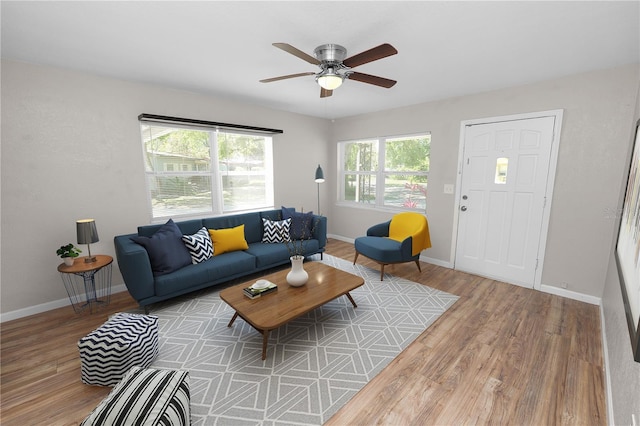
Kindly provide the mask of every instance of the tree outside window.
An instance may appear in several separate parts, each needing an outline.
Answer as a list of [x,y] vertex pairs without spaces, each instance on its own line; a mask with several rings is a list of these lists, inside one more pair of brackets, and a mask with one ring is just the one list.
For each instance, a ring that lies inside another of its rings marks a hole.
[[431,138],[429,134],[420,135],[382,138],[343,142],[339,144],[340,157],[342,161],[341,202],[404,210],[425,211]]
[[271,207],[273,203],[273,178],[271,138],[263,135],[241,134],[220,131],[193,129],[141,123],[141,132],[145,158],[145,170],[151,210],[153,219],[181,216],[196,216],[204,214],[214,214]]

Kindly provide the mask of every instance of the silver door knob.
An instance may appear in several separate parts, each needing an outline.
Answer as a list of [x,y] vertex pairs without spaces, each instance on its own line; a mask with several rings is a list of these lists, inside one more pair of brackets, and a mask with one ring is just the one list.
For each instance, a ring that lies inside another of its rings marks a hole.
[[467,209],[467,207],[465,206],[461,206],[461,211],[466,211]]

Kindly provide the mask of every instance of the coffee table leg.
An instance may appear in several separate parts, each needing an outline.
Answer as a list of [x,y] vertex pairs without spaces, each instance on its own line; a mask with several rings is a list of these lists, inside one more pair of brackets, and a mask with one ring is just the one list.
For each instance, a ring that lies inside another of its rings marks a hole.
[[350,293],[347,292],[346,295],[352,304],[355,309],[357,306],[357,305],[354,300],[350,294]]
[[236,311],[233,316],[228,325],[228,327],[231,327],[234,322],[238,316],[238,314]]
[[263,332],[262,330],[263,338],[262,358],[262,360],[264,360],[266,359],[267,346],[269,333],[269,330],[264,330]]

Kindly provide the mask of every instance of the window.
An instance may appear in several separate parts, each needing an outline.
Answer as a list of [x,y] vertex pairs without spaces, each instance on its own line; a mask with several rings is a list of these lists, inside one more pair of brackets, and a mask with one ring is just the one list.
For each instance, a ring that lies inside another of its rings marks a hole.
[[498,158],[496,162],[496,166],[495,183],[498,184],[506,184],[507,180],[508,158]]
[[195,126],[140,121],[148,194],[153,219],[183,216],[199,216],[273,207],[273,181],[272,138],[259,133],[231,130],[225,130]]
[[342,142],[338,144],[339,156],[341,160],[340,193],[340,202],[349,203],[374,207],[422,211],[426,211],[426,196],[429,167],[430,144],[431,134],[423,134],[400,137],[389,137]]

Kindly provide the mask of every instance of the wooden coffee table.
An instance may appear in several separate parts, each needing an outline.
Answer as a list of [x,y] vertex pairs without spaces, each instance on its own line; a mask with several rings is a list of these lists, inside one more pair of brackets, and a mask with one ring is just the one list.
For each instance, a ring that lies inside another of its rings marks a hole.
[[243,294],[243,289],[253,284],[256,280],[246,282],[226,289],[220,292],[220,297],[236,311],[228,325],[230,328],[238,316],[242,318],[263,335],[262,360],[266,359],[266,352],[269,332],[340,296],[345,295],[355,308],[356,304],[349,292],[364,284],[363,278],[357,276],[318,262],[308,262],[303,266],[310,276],[307,283],[300,287],[289,286],[286,281],[287,269],[261,277],[274,283],[278,286],[278,290],[254,299],[250,299]]

